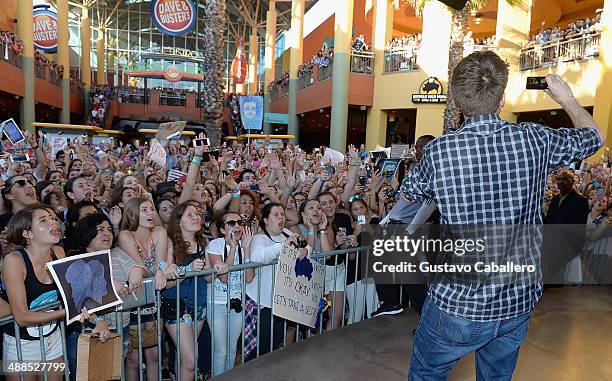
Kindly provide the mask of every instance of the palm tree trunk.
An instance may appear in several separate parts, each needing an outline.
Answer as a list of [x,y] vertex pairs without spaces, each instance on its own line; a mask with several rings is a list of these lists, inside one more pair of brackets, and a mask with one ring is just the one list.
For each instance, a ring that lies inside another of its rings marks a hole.
[[[468,24],[469,6],[467,5],[461,10],[452,11],[451,44],[449,55],[449,84],[452,77],[452,73],[455,67],[463,57],[463,39],[468,28]],[[448,94],[448,99],[444,115],[444,134],[451,132],[459,127],[460,115],[460,111],[456,106],[452,98],[450,85],[447,92]]]
[[221,137],[221,128],[223,119],[224,75],[225,64],[224,53],[224,42],[225,35],[224,30],[226,26],[226,0],[207,0],[204,4],[204,10],[207,20],[207,25],[203,32],[204,35],[203,42],[204,79],[202,84],[204,120],[206,127],[208,137],[213,145],[219,145]]

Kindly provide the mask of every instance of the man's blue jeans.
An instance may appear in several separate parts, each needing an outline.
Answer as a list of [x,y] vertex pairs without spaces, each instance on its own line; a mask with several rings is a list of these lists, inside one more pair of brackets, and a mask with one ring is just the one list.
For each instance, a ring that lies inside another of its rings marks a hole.
[[481,381],[494,381],[511,380],[517,361],[520,347],[527,335],[530,313],[506,320],[483,322],[471,321],[445,313],[434,304],[429,296],[423,307],[421,318],[414,337],[413,352],[409,373],[409,381],[429,381],[446,380],[451,369],[463,356],[471,352],[476,351],[476,380]]

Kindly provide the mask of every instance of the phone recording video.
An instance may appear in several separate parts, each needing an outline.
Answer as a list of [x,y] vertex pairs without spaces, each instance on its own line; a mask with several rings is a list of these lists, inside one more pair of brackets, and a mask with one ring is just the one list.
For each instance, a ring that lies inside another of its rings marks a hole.
[[529,90],[544,90],[548,89],[548,85],[545,77],[528,77],[527,80],[526,89]]
[[200,139],[195,139],[193,142],[194,147],[206,146],[210,146],[210,142],[208,138],[204,138]]

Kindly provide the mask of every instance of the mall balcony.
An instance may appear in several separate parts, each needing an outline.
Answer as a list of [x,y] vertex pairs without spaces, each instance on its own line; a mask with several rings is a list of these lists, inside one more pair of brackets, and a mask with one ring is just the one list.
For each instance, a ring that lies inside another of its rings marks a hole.
[[[6,48],[4,43],[0,40],[0,112],[4,115],[11,115],[13,110],[19,110],[21,100],[24,96],[24,74],[22,68],[22,58],[10,48]],[[56,72],[50,69],[50,65],[36,64],[34,68],[36,113],[37,121],[55,121],[59,116],[59,111],[62,107],[62,97],[59,78]],[[77,85],[71,85],[70,93],[71,117],[75,122],[80,120],[84,111],[84,93]]]
[[[330,107],[332,102],[332,91],[333,61],[324,66],[313,65],[312,70],[298,78],[298,90],[297,113],[304,114],[313,111]],[[374,60],[373,53],[365,52],[357,53],[352,51],[350,63],[349,90],[349,106],[372,106],[374,78],[373,74]],[[271,93],[271,100],[270,111],[277,113],[288,113],[288,84],[280,86],[276,91]]]

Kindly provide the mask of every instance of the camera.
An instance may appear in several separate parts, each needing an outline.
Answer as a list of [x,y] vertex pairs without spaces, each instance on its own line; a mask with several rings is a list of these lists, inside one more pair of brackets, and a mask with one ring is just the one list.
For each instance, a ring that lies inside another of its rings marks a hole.
[[394,198],[396,195],[396,191],[394,189],[390,188],[387,188],[385,192],[386,197],[390,198]]
[[298,237],[296,241],[291,243],[294,247],[298,249],[305,248],[308,246],[308,242],[300,237]]
[[237,314],[238,313],[242,312],[242,308],[243,309],[241,300],[237,298],[231,298],[229,304],[229,308],[230,310],[234,310]]

